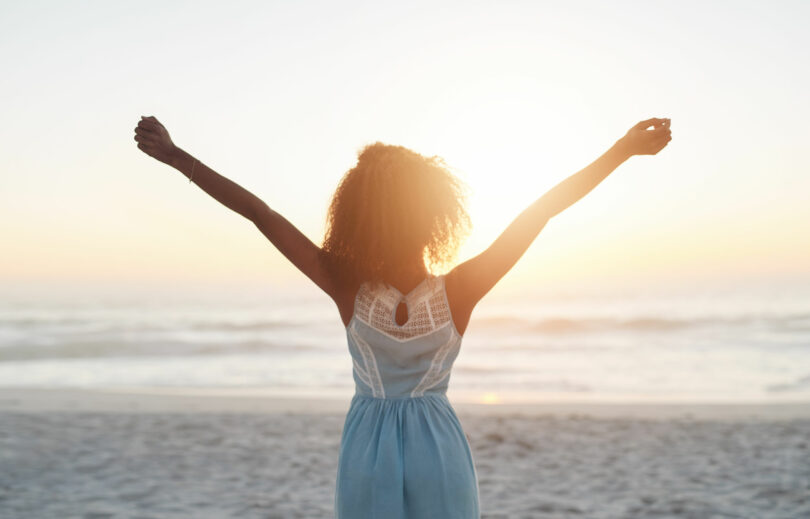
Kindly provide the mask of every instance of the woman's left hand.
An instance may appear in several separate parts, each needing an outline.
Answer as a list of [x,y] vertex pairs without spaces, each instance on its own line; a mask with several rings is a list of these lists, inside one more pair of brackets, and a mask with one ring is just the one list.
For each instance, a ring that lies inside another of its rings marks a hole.
[[135,130],[135,135],[134,140],[138,142],[137,147],[150,156],[169,165],[172,165],[172,160],[176,153],[177,148],[172,141],[167,130],[154,116],[142,116]]

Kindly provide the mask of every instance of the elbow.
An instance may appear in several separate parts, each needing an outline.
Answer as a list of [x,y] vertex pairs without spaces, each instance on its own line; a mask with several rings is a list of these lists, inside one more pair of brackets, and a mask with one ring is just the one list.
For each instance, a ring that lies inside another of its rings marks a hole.
[[537,205],[533,209],[532,220],[537,224],[543,226],[554,216],[560,212],[559,210],[555,210],[555,207],[548,201],[541,199]]
[[247,205],[246,210],[242,213],[244,217],[255,223],[257,223],[265,217],[268,213],[273,211],[261,200],[257,198]]

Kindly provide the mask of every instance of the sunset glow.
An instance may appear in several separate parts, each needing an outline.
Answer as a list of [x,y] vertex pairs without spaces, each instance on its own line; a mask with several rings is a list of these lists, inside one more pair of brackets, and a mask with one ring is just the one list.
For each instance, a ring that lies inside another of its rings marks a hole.
[[729,12],[719,4],[636,5],[631,14],[599,2],[554,6],[526,3],[495,11],[464,3],[394,9],[362,4],[245,4],[244,9],[222,12],[216,3],[196,4],[194,10],[161,5],[159,18],[148,2],[134,10],[121,4],[96,4],[92,17],[71,13],[67,4],[47,9],[23,2],[5,6],[0,21],[4,77],[0,92],[7,101],[0,169],[0,283],[23,285],[69,281],[97,284],[305,282],[247,221],[223,208],[171,169],[138,152],[131,132],[140,115],[158,115],[179,145],[216,170],[253,191],[320,244],[328,198],[363,144],[380,140],[443,156],[469,185],[473,232],[458,258],[463,260],[484,249],[527,204],[598,156],[639,119],[652,116],[672,117],[674,142],[656,158],[634,157],[584,200],[552,222],[503,284],[506,288],[533,280],[564,287],[571,283],[661,282],[810,276],[810,210],[807,154],[810,76],[808,58],[807,5],[790,8],[760,4]]
[[480,403],[484,404],[497,404],[501,401],[500,400],[497,394],[493,393],[486,393],[482,395]]

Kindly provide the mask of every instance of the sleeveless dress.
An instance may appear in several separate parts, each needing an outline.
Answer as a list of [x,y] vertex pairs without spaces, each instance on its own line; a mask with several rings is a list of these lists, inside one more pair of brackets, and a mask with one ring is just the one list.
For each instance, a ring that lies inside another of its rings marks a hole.
[[[444,276],[427,278],[406,296],[390,285],[374,291],[366,284],[361,285],[356,296],[354,313],[346,331],[356,389],[346,417],[340,445],[335,501],[337,519],[479,519],[478,483],[470,448],[457,416],[446,396],[451,367],[459,351],[461,338],[452,319],[445,291]],[[404,301],[407,306],[408,320],[401,327],[395,320],[396,307]]]

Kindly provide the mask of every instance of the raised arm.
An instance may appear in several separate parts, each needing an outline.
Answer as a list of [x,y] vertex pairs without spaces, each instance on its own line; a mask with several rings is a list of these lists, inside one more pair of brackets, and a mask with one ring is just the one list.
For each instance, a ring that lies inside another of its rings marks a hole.
[[319,248],[293,225],[252,193],[234,182],[214,171],[173,143],[165,127],[155,117],[143,117],[135,129],[135,139],[138,143],[137,147],[150,156],[173,167],[181,172],[212,197],[230,209],[252,221],[256,226],[281,253],[322,289],[335,299],[336,294],[333,284],[320,260]]
[[534,202],[518,216],[490,247],[477,256],[457,266],[446,277],[448,298],[454,313],[454,321],[462,334],[474,307],[515,264],[528,248],[551,217],[557,215],[587,194],[621,164],[633,155],[656,154],[672,139],[668,119],[656,119],[644,120],[634,126],[606,152],[585,168],[561,182]]

